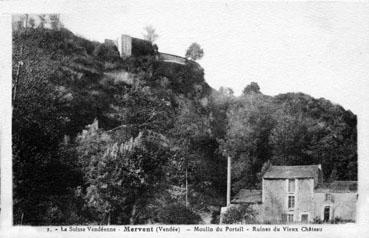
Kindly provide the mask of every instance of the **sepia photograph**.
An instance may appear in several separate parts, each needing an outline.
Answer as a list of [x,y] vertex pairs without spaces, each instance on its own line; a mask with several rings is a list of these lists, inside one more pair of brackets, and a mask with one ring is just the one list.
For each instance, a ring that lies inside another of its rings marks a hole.
[[358,114],[366,110],[367,105],[359,102],[368,91],[369,35],[369,3],[324,2],[173,1],[149,1],[114,2],[99,7],[86,4],[86,9],[55,12],[20,12],[11,14],[12,44],[12,96],[11,100],[12,182],[12,225],[17,226],[79,226],[140,225],[197,225],[206,232],[206,225],[236,225],[259,224],[264,225],[303,224],[306,229],[320,229],[306,225],[353,224],[358,222],[359,181],[358,140]]

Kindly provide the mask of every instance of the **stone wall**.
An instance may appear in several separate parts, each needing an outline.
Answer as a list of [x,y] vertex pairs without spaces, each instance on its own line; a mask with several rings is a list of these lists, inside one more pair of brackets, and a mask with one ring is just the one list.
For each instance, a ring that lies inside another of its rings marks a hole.
[[314,197],[314,192],[313,194],[314,186],[314,180],[312,179],[306,178],[308,179],[297,179],[296,181],[297,185],[296,190],[296,199],[294,213],[293,211],[295,222],[301,222],[301,217],[304,213],[304,215],[308,215],[308,221],[312,221],[314,216],[314,201],[313,203]]
[[264,222],[269,223],[278,223],[282,222],[282,215],[287,209],[287,188],[285,179],[263,179],[263,198]]

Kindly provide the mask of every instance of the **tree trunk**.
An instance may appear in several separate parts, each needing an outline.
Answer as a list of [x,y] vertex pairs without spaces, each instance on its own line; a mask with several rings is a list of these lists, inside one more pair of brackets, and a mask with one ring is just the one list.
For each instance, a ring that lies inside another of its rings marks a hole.
[[185,179],[185,205],[187,209],[188,206],[188,169],[186,164]]
[[20,225],[23,225],[23,221],[24,213],[22,212],[21,216],[21,220]]
[[130,224],[133,225],[135,224],[135,222],[134,218],[136,214],[136,210],[137,208],[136,201],[133,205],[130,218]]

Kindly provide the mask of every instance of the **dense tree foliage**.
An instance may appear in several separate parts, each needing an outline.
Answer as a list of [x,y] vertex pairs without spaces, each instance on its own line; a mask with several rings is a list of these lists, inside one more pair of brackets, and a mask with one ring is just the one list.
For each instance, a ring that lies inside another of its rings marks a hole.
[[186,51],[185,57],[193,60],[197,60],[202,58],[204,54],[204,52],[200,45],[198,43],[194,42],[195,43],[192,43]]
[[345,111],[342,107],[335,105],[324,99],[315,99],[307,95],[290,93],[271,97],[258,93],[247,93],[234,100],[227,112],[228,123],[225,138],[221,142],[222,149],[233,158],[232,183],[233,193],[244,187],[259,187],[263,169],[267,164],[282,165],[297,165],[322,164],[325,181],[332,179],[343,180],[357,180],[356,116],[349,111]]
[[[112,135],[97,128],[97,121],[79,135],[77,139],[79,159],[85,179],[85,197],[86,205],[95,216],[99,223],[118,224],[131,223],[133,224],[142,222],[142,218],[138,213],[148,205],[153,196],[162,186],[164,167],[170,157],[170,152],[165,140],[151,131],[147,130],[142,131],[135,137],[121,143]],[[149,213],[145,219],[152,218]],[[120,138],[121,133],[126,133],[125,129],[123,132],[118,133]]]
[[252,82],[244,88],[243,93],[244,94],[256,93],[260,93],[260,88],[258,84],[254,82]]
[[260,179],[268,164],[292,165],[322,163],[325,180],[357,180],[356,115],[324,99],[316,99],[304,94],[283,94],[273,97],[262,94],[256,82],[246,86],[243,95],[236,97],[231,89],[223,88],[217,91],[210,88],[204,80],[204,70],[191,60],[185,65],[176,65],[157,61],[156,53],[121,60],[115,46],[108,43],[91,42],[77,36],[65,29],[25,28],[19,27],[13,34],[13,126],[14,223],[38,225],[59,224],[95,224],[196,223],[201,221],[199,212],[209,212],[211,206],[223,206],[225,202],[226,180],[226,156],[230,155],[233,160],[233,193],[244,187],[260,187]]
[[155,28],[153,26],[149,25],[144,28],[145,33],[143,35],[144,39],[145,39],[151,42],[152,43],[154,43],[156,41],[159,36],[156,32]]
[[164,224],[197,224],[201,221],[201,217],[181,204],[177,204],[173,203],[175,204],[170,204],[161,210],[158,215],[158,219],[159,223]]
[[275,112],[276,127],[272,131],[270,136],[273,153],[272,161],[277,164],[322,164],[324,176],[326,180],[333,174],[336,179],[341,180],[357,180],[357,118],[351,111],[345,111],[340,105],[335,105],[324,99],[315,99],[305,94],[290,94],[276,96],[274,101],[278,106]]
[[222,147],[226,155],[233,157],[233,170],[232,170],[234,182],[233,186],[237,191],[242,188],[247,187],[252,187],[257,185],[259,181],[258,173],[255,171],[260,171],[263,165],[271,156],[271,148],[268,146],[269,142],[269,136],[274,124],[271,111],[271,98],[260,94],[248,94],[242,96],[233,102],[227,114],[228,122],[225,139],[222,142]]
[[255,212],[250,206],[246,205],[242,205],[238,207],[230,207],[225,213],[222,222],[225,224],[250,224],[257,223],[257,221],[255,217]]

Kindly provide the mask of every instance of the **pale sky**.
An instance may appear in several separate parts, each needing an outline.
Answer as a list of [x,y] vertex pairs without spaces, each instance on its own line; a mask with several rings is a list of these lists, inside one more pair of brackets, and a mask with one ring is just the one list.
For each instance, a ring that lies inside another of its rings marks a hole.
[[205,70],[205,79],[215,90],[222,86],[231,87],[238,96],[244,87],[253,81],[257,82],[264,94],[273,95],[289,92],[303,92],[318,98],[323,97],[340,104],[356,113],[366,108],[362,100],[369,101],[369,8],[369,3],[335,2],[256,2],[234,1],[159,1],[107,1],[103,4],[98,5],[88,2],[54,5],[54,9],[61,9],[63,24],[75,33],[92,40],[102,41],[106,38],[115,39],[121,34],[142,38],[143,28],[148,25],[152,25],[159,35],[157,42],[159,51],[183,56],[188,46],[193,42],[199,43],[204,50],[204,57],[199,62]]

